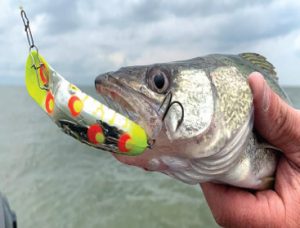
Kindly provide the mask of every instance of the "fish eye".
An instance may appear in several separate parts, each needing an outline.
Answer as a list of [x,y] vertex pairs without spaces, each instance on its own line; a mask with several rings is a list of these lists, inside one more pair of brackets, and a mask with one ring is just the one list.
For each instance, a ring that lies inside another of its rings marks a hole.
[[148,79],[148,84],[151,90],[160,94],[165,94],[169,88],[169,77],[167,76],[167,72],[164,71],[166,70],[155,69],[151,69],[153,70],[148,71],[147,75]]
[[164,87],[165,81],[165,75],[164,77],[163,73],[158,73],[160,74],[156,74],[153,79],[153,81],[157,89],[158,88],[160,90]]

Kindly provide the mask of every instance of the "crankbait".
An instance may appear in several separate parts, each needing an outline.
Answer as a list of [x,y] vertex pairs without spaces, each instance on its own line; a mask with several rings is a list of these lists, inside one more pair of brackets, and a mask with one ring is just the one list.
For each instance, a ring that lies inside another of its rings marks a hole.
[[109,108],[103,104],[84,93],[77,87],[66,80],[50,66],[47,62],[39,53],[37,48],[34,43],[25,11],[21,8],[21,14],[24,24],[29,46],[29,54],[26,64],[26,72],[25,79],[27,91],[34,100],[65,133],[84,143],[99,149],[120,154],[133,156],[141,154],[149,147],[147,134],[143,128],[126,117]]
[[[26,75],[25,79],[27,90],[30,95],[35,101],[64,132],[69,135],[80,141],[96,148],[112,152],[130,155],[139,155],[148,147],[147,136],[143,128],[134,122],[104,105],[90,96],[84,93],[74,85],[70,83],[61,76],[46,62],[44,58],[35,51],[32,51],[28,57],[26,65]],[[41,60],[41,67],[33,65]]]

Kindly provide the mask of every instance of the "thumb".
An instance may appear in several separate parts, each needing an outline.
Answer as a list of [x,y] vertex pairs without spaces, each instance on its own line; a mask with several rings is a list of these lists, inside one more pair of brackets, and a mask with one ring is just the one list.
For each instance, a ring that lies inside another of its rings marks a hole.
[[291,107],[286,103],[276,94],[275,94],[267,84],[263,77],[260,73],[254,72],[249,76],[248,81],[250,85],[253,95],[255,121],[254,124],[256,129],[268,142],[277,147],[281,149],[287,157],[298,165],[300,165],[300,115],[298,111]]

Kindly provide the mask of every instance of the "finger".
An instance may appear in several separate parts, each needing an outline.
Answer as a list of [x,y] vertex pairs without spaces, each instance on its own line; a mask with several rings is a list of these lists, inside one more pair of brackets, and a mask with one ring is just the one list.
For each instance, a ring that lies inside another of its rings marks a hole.
[[[209,183],[202,183],[201,186],[202,189],[208,204],[214,216],[217,223],[222,226],[231,227],[242,227],[246,224],[251,224],[254,226],[262,226],[264,224],[269,227],[272,223],[272,216],[277,215],[280,211],[284,216],[284,207],[280,199],[277,194],[273,191],[269,190],[260,192],[253,194],[245,190],[225,185]],[[277,217],[278,221],[284,221],[283,217],[281,218]]]
[[291,107],[287,104],[276,94],[269,87],[261,74],[255,72],[250,75],[248,79],[253,95],[254,102],[255,118],[255,127],[257,130],[267,141],[281,149],[289,159],[290,159],[298,165],[300,165],[300,157],[298,153],[300,150],[300,115],[295,109]]

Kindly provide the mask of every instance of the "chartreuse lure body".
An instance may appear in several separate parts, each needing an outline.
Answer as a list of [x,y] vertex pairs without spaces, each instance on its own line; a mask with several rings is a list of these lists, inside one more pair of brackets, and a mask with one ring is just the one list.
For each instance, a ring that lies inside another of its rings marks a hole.
[[[67,134],[84,143],[99,149],[126,155],[138,155],[144,152],[148,145],[147,135],[144,129],[134,122],[104,105],[81,91],[74,85],[70,83],[61,76],[48,64],[44,58],[35,51],[31,51],[26,62],[26,86],[29,94],[35,101],[62,130]],[[34,66],[37,62],[41,66]]]

